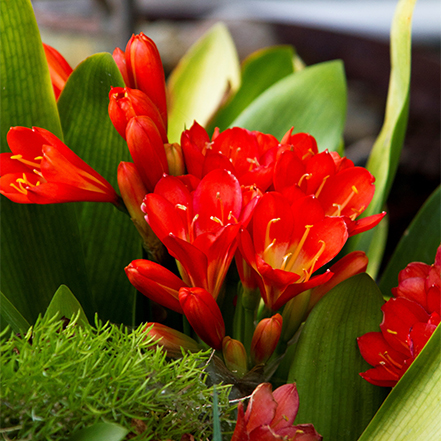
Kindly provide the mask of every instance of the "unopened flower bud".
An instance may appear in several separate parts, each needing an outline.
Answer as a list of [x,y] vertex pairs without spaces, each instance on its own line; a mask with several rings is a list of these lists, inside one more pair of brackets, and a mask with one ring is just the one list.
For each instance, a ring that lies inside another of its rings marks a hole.
[[281,315],[277,313],[272,317],[261,320],[256,327],[251,344],[251,357],[254,364],[258,364],[265,363],[270,358],[274,351],[281,335],[283,319]]
[[223,340],[222,345],[223,356],[225,364],[229,370],[239,377],[242,377],[247,371],[247,356],[245,348],[241,342],[230,337],[226,336]]
[[185,174],[185,166],[184,159],[181,146],[177,143],[170,144],[166,143],[164,147],[167,159],[169,170],[169,174],[173,176],[180,176]]

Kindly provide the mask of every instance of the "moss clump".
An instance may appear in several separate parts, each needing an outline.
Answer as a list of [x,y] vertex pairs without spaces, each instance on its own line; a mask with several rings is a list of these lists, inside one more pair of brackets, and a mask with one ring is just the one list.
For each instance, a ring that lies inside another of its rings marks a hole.
[[[212,405],[213,390],[205,384],[206,375],[204,369],[210,353],[184,354],[181,359],[171,361],[145,337],[142,326],[130,332],[126,327],[96,321],[95,326],[80,327],[74,319],[67,324],[55,319],[42,318],[23,336],[17,336],[6,330],[1,334],[0,351],[2,367],[0,371],[1,431],[10,439],[45,440],[61,440],[78,430],[101,421],[118,423],[131,431],[128,438],[135,440],[166,439],[179,439],[183,433],[192,433],[199,439],[211,437],[213,428]],[[228,421],[231,408],[228,403],[228,387],[216,387],[219,394],[219,411],[222,419]]]

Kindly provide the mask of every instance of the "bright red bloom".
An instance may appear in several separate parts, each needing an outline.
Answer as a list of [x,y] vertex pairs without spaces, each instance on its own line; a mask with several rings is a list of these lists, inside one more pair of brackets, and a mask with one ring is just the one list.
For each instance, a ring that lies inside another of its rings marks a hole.
[[163,142],[159,131],[156,125],[152,119],[146,116],[137,116],[131,118],[127,125],[126,132],[127,142],[129,150],[135,165],[145,185],[149,192],[153,191],[156,184],[164,174],[168,174],[168,165]]
[[312,424],[305,424],[293,426],[298,410],[299,404],[299,398],[295,384],[288,384],[281,386],[271,393],[272,387],[270,383],[261,383],[253,392],[245,413],[243,407],[243,401],[238,404],[238,417],[235,430],[232,437],[231,441],[270,441],[274,440],[297,441],[319,441],[323,438],[317,433]]
[[159,323],[151,323],[146,324],[145,330],[146,334],[150,337],[160,346],[167,351],[167,355],[170,356],[178,357],[182,355],[182,349],[192,352],[198,352],[203,349],[194,339],[174,329],[168,327]]
[[247,262],[260,276],[258,282],[262,297],[267,307],[275,311],[282,307],[286,302],[298,294],[306,290],[328,281],[333,274],[329,271],[317,276],[311,276],[314,272],[335,257],[342,248],[348,237],[347,228],[344,220],[340,217],[325,217],[323,210],[317,200],[312,196],[306,196],[297,200],[292,204],[278,192],[271,192],[263,195],[256,207],[251,225],[252,233],[245,229],[241,230],[239,245],[242,255]]
[[142,208],[147,215],[146,219],[155,233],[168,249],[171,255],[179,261],[179,267],[183,278],[189,286],[205,288],[216,300],[237,246],[236,239],[241,226],[248,221],[255,203],[254,199],[243,208],[242,193],[238,180],[230,173],[219,169],[211,172],[193,188],[186,187],[195,178],[186,180],[186,185],[182,179],[170,176],[161,179],[155,188],[155,192],[146,196]]
[[181,279],[165,268],[158,264],[148,260],[142,259],[138,259],[131,262],[125,269],[126,274],[133,286],[139,291],[147,297],[159,304],[180,313],[184,313],[179,300],[179,289],[187,286]]
[[1,166],[0,193],[14,202],[43,204],[86,201],[118,203],[119,198],[111,185],[91,167],[82,160],[54,135],[45,129],[35,127],[31,129],[23,127],[12,127],[7,134],[7,141],[12,153],[1,153]]
[[283,145],[279,148],[277,160],[274,167],[274,188],[283,194],[292,202],[306,195],[314,195],[320,203],[326,216],[343,216],[348,226],[348,231],[350,236],[369,230],[378,224],[386,213],[382,213],[359,220],[355,220],[367,207],[371,201],[375,191],[374,183],[375,179],[368,170],[362,167],[355,167],[352,161],[340,157],[338,153],[325,151],[318,154],[316,142],[310,135],[302,134],[296,134],[289,137],[285,135],[284,141],[289,142],[289,145]]
[[201,339],[210,346],[218,350],[222,350],[222,342],[225,336],[225,326],[221,311],[211,294],[202,288],[188,288],[184,287],[179,290],[179,301],[186,317],[194,330]]
[[62,91],[67,80],[73,70],[63,56],[55,49],[47,44],[43,43],[43,47],[45,52],[46,59],[48,64],[50,76],[55,96],[57,100]]
[[145,93],[140,90],[128,88],[116,87],[112,87],[109,93],[109,104],[108,108],[109,116],[115,128],[122,137],[126,140],[126,131],[127,125],[131,118],[137,116],[147,116],[153,121],[161,136],[163,143],[168,142],[165,126],[158,109],[149,97]]
[[167,126],[167,105],[166,100],[165,77],[161,59],[157,48],[154,42],[148,37],[142,33],[132,36],[128,43],[124,52],[117,48],[113,53],[113,57],[122,75],[127,87],[141,90],[151,99],[158,109],[165,127]]
[[280,337],[282,329],[283,320],[281,314],[276,314],[270,318],[262,319],[257,325],[252,338],[250,352],[253,363],[256,364],[265,363],[272,355],[276,347]]
[[380,386],[393,387],[412,363],[440,323],[440,297],[441,245],[436,254],[435,262],[432,266],[419,262],[415,262],[408,265],[399,275],[399,286],[391,291],[397,298],[392,298],[382,306],[383,320],[380,326],[382,332],[370,332],[358,338],[358,344],[362,355],[373,368],[359,375],[371,383]]
[[268,153],[271,149],[277,149],[278,143],[277,139],[271,135],[266,135],[259,132],[252,132],[245,129],[236,127],[228,129],[221,133],[216,132],[211,141],[203,128],[195,122],[191,128],[183,132],[181,136],[181,143],[187,167],[189,173],[201,178],[211,171],[219,168],[228,170],[236,176],[243,186],[255,185],[264,192],[271,184],[273,171],[273,156]]

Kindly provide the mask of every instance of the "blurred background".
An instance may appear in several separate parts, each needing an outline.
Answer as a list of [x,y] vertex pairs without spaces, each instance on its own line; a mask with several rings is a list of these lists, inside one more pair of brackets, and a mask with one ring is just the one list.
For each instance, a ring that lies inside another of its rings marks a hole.
[[[389,53],[389,33],[396,0],[196,0],[32,0],[43,41],[59,50],[73,67],[93,53],[104,51],[111,52],[118,46],[123,49],[131,35],[142,31],[155,41],[160,51],[166,73],[170,72],[189,47],[216,22],[221,21],[227,24],[235,42],[241,60],[257,49],[276,44],[289,44],[294,46],[300,56],[308,65],[338,58],[344,61],[348,83],[349,97],[347,121],[345,132],[346,153],[358,166],[364,164],[383,121],[390,70]],[[441,3],[437,0],[418,0],[414,13],[411,94],[408,130],[396,179],[390,195],[387,210],[390,217],[390,233],[385,256],[390,255],[407,226],[426,199],[440,183],[440,79]]]

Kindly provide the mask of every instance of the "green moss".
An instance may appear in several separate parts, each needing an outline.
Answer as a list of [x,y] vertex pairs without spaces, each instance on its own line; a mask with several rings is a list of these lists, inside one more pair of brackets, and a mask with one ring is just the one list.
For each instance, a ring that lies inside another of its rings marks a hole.
[[[96,321],[95,326],[79,327],[74,319],[64,327],[62,321],[44,318],[38,320],[25,336],[16,336],[6,329],[1,335],[0,349],[2,365],[0,372],[1,388],[1,431],[11,439],[61,440],[80,429],[101,421],[115,422],[129,429],[131,440],[178,439],[185,433],[192,433],[200,439],[212,436],[213,426],[212,405],[213,389],[205,385],[206,375],[204,369],[210,353],[184,354],[181,359],[171,361],[145,337],[142,326],[131,332],[124,327]],[[219,397],[218,407],[221,419],[227,423],[232,415],[228,400],[229,387],[216,387]]]

